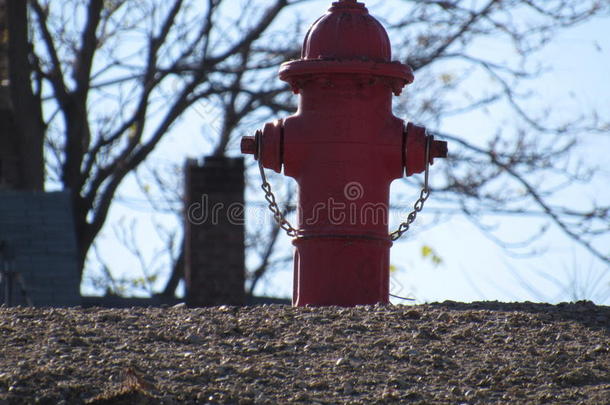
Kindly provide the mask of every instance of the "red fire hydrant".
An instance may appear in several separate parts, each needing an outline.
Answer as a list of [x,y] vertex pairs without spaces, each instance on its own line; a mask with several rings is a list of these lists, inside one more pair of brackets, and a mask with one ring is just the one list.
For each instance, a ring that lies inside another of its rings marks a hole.
[[[392,93],[399,96],[403,87],[414,80],[410,66],[391,60],[391,45],[384,27],[369,14],[364,4],[351,0],[333,2],[329,11],[315,22],[305,37],[301,59],[282,64],[279,74],[281,80],[288,82],[295,93],[300,95],[298,109],[295,115],[269,123],[254,137],[249,136],[242,139],[242,152],[255,155],[262,167],[294,177],[299,187],[298,230],[287,224],[275,206],[276,219],[295,239],[293,304],[297,306],[310,305],[332,305],[349,306],[366,304],[389,303],[389,253],[392,241],[388,232],[389,197],[390,183],[395,179],[423,172],[435,157],[447,157],[447,142],[434,141],[423,128],[403,121],[392,114]],[[266,180],[263,189],[270,194]]]

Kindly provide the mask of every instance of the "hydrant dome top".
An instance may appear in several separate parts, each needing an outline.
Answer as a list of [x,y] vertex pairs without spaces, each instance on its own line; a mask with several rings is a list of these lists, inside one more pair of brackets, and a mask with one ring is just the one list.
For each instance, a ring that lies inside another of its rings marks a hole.
[[395,94],[399,94],[402,87],[413,81],[413,74],[411,69],[408,65],[392,60],[391,44],[387,32],[380,22],[370,15],[364,4],[353,0],[340,0],[333,3],[328,12],[316,20],[308,31],[304,40],[300,59],[284,63],[280,68],[280,79],[291,83],[294,90],[298,92],[300,79],[313,75],[326,74],[362,74],[392,78],[396,83],[392,85]]
[[385,29],[376,19],[369,14],[363,3],[345,0],[334,3],[327,13],[319,18],[310,28],[304,40],[301,58],[307,60],[314,59],[337,60],[368,60],[380,62],[391,62],[391,47],[389,38]]

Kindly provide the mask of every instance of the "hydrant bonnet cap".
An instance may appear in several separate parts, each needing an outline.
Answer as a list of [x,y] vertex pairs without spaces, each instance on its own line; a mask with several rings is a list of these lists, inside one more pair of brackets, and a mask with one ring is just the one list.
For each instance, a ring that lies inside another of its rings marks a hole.
[[364,4],[353,0],[343,0],[333,3],[328,12],[315,21],[307,33],[302,48],[301,59],[284,63],[280,68],[280,79],[291,83],[296,92],[299,78],[319,74],[332,74],[339,73],[372,75],[379,77],[387,77],[397,80],[394,92],[398,95],[403,85],[413,82],[413,73],[409,66],[392,60],[391,45],[388,35],[384,27],[374,17],[370,15]]
[[386,31],[380,23],[369,14],[363,3],[345,1],[335,2],[326,14],[319,18],[310,28],[304,40],[301,58],[308,60],[314,59],[335,60],[368,60],[380,62],[391,62],[391,45]]

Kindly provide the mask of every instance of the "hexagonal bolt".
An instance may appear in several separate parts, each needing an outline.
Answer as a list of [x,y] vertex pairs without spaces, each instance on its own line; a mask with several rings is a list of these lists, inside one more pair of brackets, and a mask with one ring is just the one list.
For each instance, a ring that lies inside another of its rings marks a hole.
[[241,152],[244,154],[249,154],[256,155],[257,150],[257,146],[256,137],[254,136],[243,136],[241,140]]
[[431,144],[430,157],[430,162],[432,165],[434,157],[435,158],[446,158],[448,153],[448,149],[447,142],[445,141],[441,141],[433,140]]

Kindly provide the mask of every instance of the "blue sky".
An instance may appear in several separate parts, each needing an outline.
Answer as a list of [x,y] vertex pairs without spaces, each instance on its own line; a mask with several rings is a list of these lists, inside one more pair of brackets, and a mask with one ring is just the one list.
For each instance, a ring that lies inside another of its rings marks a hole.
[[[610,288],[610,269],[604,267],[555,229],[551,228],[550,235],[537,246],[545,252],[530,259],[518,259],[511,257],[487,239],[464,219],[454,218],[450,222],[419,233],[416,241],[403,243],[393,249],[393,262],[407,264],[404,272],[397,276],[405,291],[412,291],[415,297],[425,302],[448,299],[466,301],[482,299],[552,301],[569,299],[572,292],[599,300],[606,296]],[[568,112],[593,109],[607,113],[610,100],[610,19],[604,19],[585,24],[563,33],[554,40],[542,54],[542,58],[553,66],[553,70],[535,82],[533,87],[540,97],[557,109]],[[602,165],[600,176],[594,179],[594,185],[573,189],[574,204],[578,204],[579,193],[584,193],[586,198],[594,197],[600,201],[610,202],[610,188],[606,155],[610,148],[610,138],[606,137],[585,142],[581,150],[583,156]],[[520,240],[532,223],[532,219],[516,218],[489,218],[490,223],[501,222],[501,235],[508,240]],[[494,123],[458,120],[446,120],[444,127],[448,131],[457,128],[466,133],[493,128]],[[444,260],[444,265],[436,267],[417,259],[417,247],[423,243],[433,246]],[[574,291],[562,291],[548,276],[556,277],[563,283],[574,286]],[[490,120],[502,120],[501,115],[491,115]]]
[[[610,297],[600,301],[610,289],[610,269],[604,267],[555,229],[537,246],[544,253],[528,259],[515,258],[486,238],[464,218],[456,217],[436,224],[434,210],[424,210],[407,236],[392,248],[391,262],[398,270],[392,274],[392,293],[416,298],[418,302],[451,300],[464,301],[482,300],[523,301],[562,301],[583,295],[600,303],[610,304]],[[553,105],[556,110],[568,112],[595,108],[607,113],[610,102],[610,18],[593,21],[561,33],[540,56],[554,66],[553,70],[531,85],[542,101]],[[145,247],[145,262],[155,264],[154,250],[163,248],[151,225],[153,219],[170,227],[177,225],[172,216],[151,213],[131,178],[122,187],[119,202],[112,208],[109,220],[98,243],[98,249],[116,274],[124,273],[138,278],[140,265],[117,239],[113,231],[117,223],[135,221],[133,227],[139,244]],[[214,131],[214,123],[204,122],[213,116],[213,110],[202,105],[185,117],[161,145],[151,160],[151,164],[170,167],[173,162],[181,165],[185,157],[201,157],[210,151],[210,145],[205,144],[199,134],[203,131]],[[440,128],[453,133],[474,134],[493,129],[497,122],[507,119],[500,108],[487,116],[447,119]],[[488,222],[499,226],[499,233],[508,240],[520,240],[527,231],[541,225],[529,218],[489,217]],[[593,185],[574,189],[574,195],[566,195],[577,204],[581,195],[610,203],[609,171],[606,164],[597,178],[593,179]],[[265,280],[256,291],[262,294],[289,296],[292,290],[292,271],[288,265],[284,270]],[[585,142],[581,150],[582,156],[604,165],[610,146],[610,136]],[[444,261],[440,266],[422,258],[421,248],[430,245]],[[308,6],[313,19],[327,7],[327,1],[315,1]],[[576,286],[573,291],[560,289],[551,277],[557,278],[559,283]],[[283,250],[292,249],[286,237],[282,242]],[[435,207],[433,194],[428,204]],[[434,165],[430,179],[434,185]],[[589,290],[576,291],[580,285]]]

